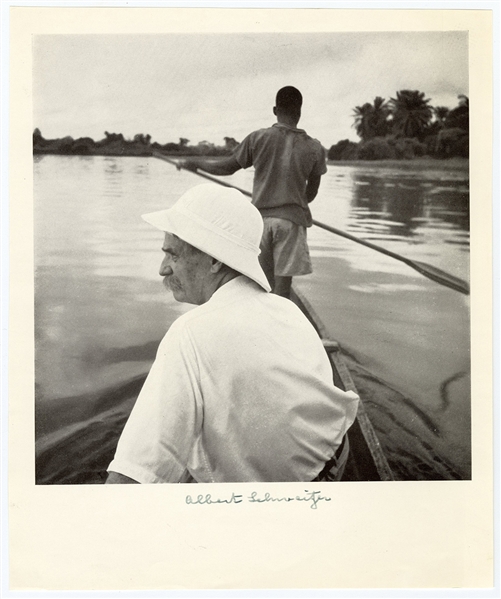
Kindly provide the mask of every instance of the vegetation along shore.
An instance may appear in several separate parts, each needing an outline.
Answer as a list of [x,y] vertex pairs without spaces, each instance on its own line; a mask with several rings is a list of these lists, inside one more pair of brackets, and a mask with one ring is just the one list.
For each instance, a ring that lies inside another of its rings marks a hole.
[[[360,161],[371,161],[375,165],[381,161],[386,166],[392,161],[404,161],[419,159],[424,169],[431,165],[424,158],[444,159],[459,158],[467,159],[469,155],[469,100],[465,95],[458,96],[458,106],[452,109],[442,106],[431,106],[424,93],[416,90],[404,90],[396,92],[396,97],[387,101],[378,95],[374,100],[355,107],[353,111],[354,128],[361,141],[340,140],[326,150],[329,163],[342,162],[348,164]],[[224,137],[224,144],[218,145],[204,140],[195,145],[190,145],[190,140],[181,137],[178,142],[159,143],[152,141],[151,135],[139,133],[131,139],[126,139],[123,134],[105,132],[103,139],[96,141],[89,137],[74,139],[69,136],[56,139],[45,139],[37,127],[33,134],[33,154],[135,156],[150,156],[155,151],[172,156],[222,156],[231,154],[239,142],[231,137]],[[468,164],[464,160],[455,162],[448,160],[448,166],[463,164]]]

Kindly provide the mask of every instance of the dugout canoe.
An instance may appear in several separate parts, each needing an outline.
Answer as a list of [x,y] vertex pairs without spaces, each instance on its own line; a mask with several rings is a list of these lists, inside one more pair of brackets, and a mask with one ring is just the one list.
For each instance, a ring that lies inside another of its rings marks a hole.
[[343,480],[352,481],[380,481],[394,480],[393,474],[376,433],[364,406],[364,399],[358,391],[347,366],[338,343],[330,338],[327,330],[311,304],[297,288],[293,287],[291,294],[291,299],[301,310],[312,324],[321,338],[332,368],[334,384],[341,389],[355,391],[360,397],[357,418],[349,430],[348,435],[350,446],[350,452]]

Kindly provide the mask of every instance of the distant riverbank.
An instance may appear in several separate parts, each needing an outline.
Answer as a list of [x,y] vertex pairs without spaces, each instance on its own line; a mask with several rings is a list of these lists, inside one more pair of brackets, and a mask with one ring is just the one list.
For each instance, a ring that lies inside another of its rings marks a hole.
[[[124,157],[124,156],[151,157],[155,151],[174,159],[179,158],[198,157],[202,156],[209,159],[216,159],[231,153],[222,149],[218,155],[195,153],[191,151],[166,151],[159,147],[151,146],[146,148],[132,144],[127,148],[120,144],[118,148],[111,146],[91,149],[87,147],[84,152],[80,149],[68,148],[34,147],[34,154],[70,155]],[[359,160],[327,160],[327,165],[348,166],[365,166],[383,168],[397,168],[420,171],[438,168],[468,172],[469,168],[469,158],[456,157],[445,159],[439,159],[427,156],[410,159]]]
[[169,156],[185,156],[189,155],[220,156],[228,155],[239,144],[235,139],[226,137],[224,146],[217,146],[208,142],[201,142],[195,146],[190,146],[187,139],[181,138],[178,143],[161,144],[151,141],[151,136],[140,134],[135,135],[133,140],[125,139],[123,135],[105,132],[105,138],[97,141],[87,137],[74,139],[70,136],[56,139],[45,139],[38,128],[34,130],[33,137],[33,154],[72,155],[95,156],[111,156],[115,157],[130,156],[136,156],[146,157],[150,156],[155,152],[160,152]]
[[412,159],[361,160],[328,160],[327,165],[350,166],[369,166],[391,168],[398,168],[422,171],[437,168],[452,170],[458,170],[467,172],[469,169],[469,158],[456,157],[445,159],[439,159],[426,156]]

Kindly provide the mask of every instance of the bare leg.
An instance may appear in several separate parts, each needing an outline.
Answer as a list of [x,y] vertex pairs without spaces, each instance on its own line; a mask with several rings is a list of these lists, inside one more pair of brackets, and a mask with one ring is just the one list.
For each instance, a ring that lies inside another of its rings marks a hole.
[[292,277],[288,276],[275,276],[274,279],[275,279],[274,284],[272,287],[272,293],[279,295],[288,299],[290,299],[290,294],[292,282]]

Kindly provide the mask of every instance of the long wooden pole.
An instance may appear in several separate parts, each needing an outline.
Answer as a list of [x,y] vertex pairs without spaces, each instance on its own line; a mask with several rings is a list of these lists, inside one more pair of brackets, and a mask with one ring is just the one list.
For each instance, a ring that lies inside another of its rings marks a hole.
[[[359,238],[339,229],[315,220],[312,220],[313,224],[323,229],[353,241],[400,261],[406,264],[421,274],[438,283],[460,292],[469,296],[470,291],[469,284],[465,281],[429,264],[407,258],[403,256]],[[185,169],[201,177],[223,186],[235,189],[247,196],[252,197],[250,192],[224,181],[197,170]],[[175,166],[179,169],[184,168],[177,162],[158,152],[153,152],[154,156]]]

